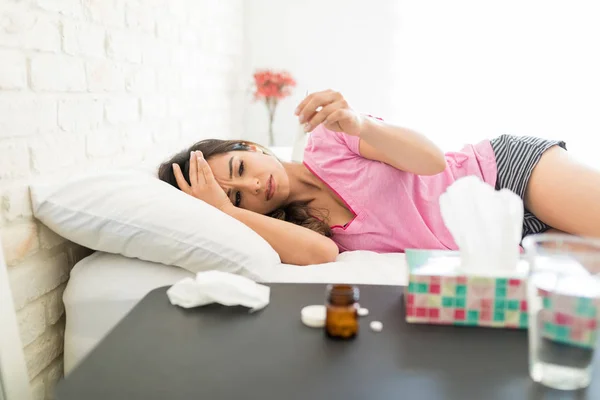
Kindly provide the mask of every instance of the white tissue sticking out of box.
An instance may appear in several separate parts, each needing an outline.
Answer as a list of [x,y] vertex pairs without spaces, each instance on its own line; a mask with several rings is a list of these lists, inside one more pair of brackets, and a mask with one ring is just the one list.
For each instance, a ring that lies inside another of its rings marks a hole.
[[218,303],[227,306],[235,306],[240,305],[250,308],[251,312],[259,310],[268,305],[270,296],[270,287],[262,285],[242,276],[224,272],[213,270],[198,273],[195,279],[189,278],[185,278],[175,284],[166,291],[171,304],[180,306],[184,308],[188,308],[206,305],[212,303]]
[[474,176],[468,176],[457,180],[447,188],[446,192],[440,196],[440,208],[443,221],[453,237],[459,249],[461,258],[461,268],[468,273],[475,273],[481,275],[494,275],[498,272],[515,271],[519,260],[519,244],[521,240],[523,219],[524,213],[522,200],[519,196],[507,189],[496,191],[493,187]]

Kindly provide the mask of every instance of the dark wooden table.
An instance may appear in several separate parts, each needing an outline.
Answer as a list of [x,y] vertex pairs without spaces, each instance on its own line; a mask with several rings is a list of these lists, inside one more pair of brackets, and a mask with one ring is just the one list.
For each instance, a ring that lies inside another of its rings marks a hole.
[[[361,286],[361,305],[370,309],[370,316],[361,318],[361,331],[355,340],[346,342],[327,339],[322,330],[305,327],[300,320],[300,310],[305,305],[323,303],[325,285],[273,284],[270,304],[262,311],[250,315],[245,308],[214,305],[188,310],[170,305],[165,293],[167,288],[161,288],[149,293],[57,388],[57,397],[62,400],[97,399],[171,399],[259,399],[263,400],[322,399],[358,400],[385,399],[487,399],[600,399],[600,368],[596,368],[593,383],[587,390],[564,392],[544,388],[529,379],[527,367],[527,337],[525,331],[502,329],[418,325],[405,323],[401,288],[385,286]],[[385,327],[381,333],[370,332],[369,323],[372,319],[382,321]]]

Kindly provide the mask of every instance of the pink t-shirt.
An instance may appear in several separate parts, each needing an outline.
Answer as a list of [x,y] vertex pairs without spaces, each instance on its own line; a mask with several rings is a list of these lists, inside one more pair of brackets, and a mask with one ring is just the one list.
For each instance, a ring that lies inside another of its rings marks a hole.
[[359,155],[359,138],[332,131],[320,125],[310,134],[304,154],[304,163],[313,173],[338,194],[355,216],[346,226],[333,226],[333,239],[341,250],[369,250],[379,252],[403,252],[406,248],[445,249],[457,250],[457,246],[442,219],[439,206],[439,198],[449,185],[459,178],[470,175],[478,176],[486,183],[495,186],[497,174],[496,159],[490,143],[487,139],[475,145],[467,145],[461,151],[446,153],[447,167],[444,172],[431,176],[421,176],[399,170],[382,162],[369,160]]

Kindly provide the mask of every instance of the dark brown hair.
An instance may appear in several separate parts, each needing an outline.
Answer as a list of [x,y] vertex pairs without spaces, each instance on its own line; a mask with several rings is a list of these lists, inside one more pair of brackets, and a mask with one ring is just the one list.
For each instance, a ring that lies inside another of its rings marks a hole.
[[[178,164],[182,171],[186,180],[190,185],[189,170],[189,164],[190,152],[195,151],[201,151],[207,160],[216,155],[233,151],[249,151],[251,146],[255,146],[265,153],[274,157],[272,153],[262,146],[249,141],[231,140],[207,139],[196,143],[187,149],[175,155],[168,161],[161,164],[158,170],[158,178],[164,181],[179,189],[173,170],[172,164]],[[324,218],[319,218],[314,215],[322,215],[321,212],[308,206],[307,202],[293,202],[268,214],[268,216],[293,223],[307,228],[328,237],[332,237],[332,232],[328,224],[324,222]]]

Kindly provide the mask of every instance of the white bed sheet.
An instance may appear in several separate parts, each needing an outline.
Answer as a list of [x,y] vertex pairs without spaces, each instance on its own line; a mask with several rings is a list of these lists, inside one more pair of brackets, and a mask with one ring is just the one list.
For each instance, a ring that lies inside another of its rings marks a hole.
[[[159,287],[170,285],[185,277],[194,276],[191,272],[177,267],[164,265],[101,252],[96,252],[78,263],[72,270],[70,279],[63,297],[66,313],[64,356],[65,375],[69,373],[76,364],[91,351],[102,338],[149,292]],[[283,264],[276,265],[264,272],[263,282],[308,283],[342,283],[396,285],[404,285],[407,277],[404,254],[397,253],[381,254],[364,251],[342,253],[334,263],[301,267]]]

